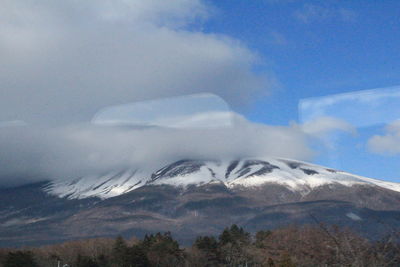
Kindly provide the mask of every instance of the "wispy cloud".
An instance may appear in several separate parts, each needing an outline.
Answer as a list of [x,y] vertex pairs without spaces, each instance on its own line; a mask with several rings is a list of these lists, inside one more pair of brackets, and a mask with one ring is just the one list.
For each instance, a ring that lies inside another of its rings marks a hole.
[[300,118],[303,123],[316,118],[325,116],[338,118],[344,120],[357,127],[364,127],[387,123],[397,119],[400,114],[400,88],[398,85],[397,87],[381,88],[351,92],[314,98],[302,99],[299,104],[299,110]]
[[217,96],[212,94],[196,94],[169,98],[165,98],[113,106],[104,108],[95,114],[91,122],[98,125],[141,125],[182,128],[195,127],[220,127],[223,125],[232,125],[234,114],[224,100]]
[[289,42],[285,35],[284,34],[277,31],[271,31],[268,36],[269,37],[268,40],[269,43],[281,46],[284,46],[289,44]]
[[303,5],[303,7],[295,12],[294,15],[299,21],[306,24],[316,22],[323,22],[331,20],[336,20],[345,22],[354,21],[356,18],[356,13],[352,10],[340,7],[334,7],[326,5],[320,5],[308,3]]

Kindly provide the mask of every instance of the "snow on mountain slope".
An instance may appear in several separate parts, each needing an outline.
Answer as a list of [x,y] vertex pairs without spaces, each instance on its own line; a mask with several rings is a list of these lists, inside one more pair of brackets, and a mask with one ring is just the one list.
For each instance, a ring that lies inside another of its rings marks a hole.
[[156,171],[146,170],[127,170],[95,176],[87,176],[72,180],[51,183],[44,189],[49,193],[60,197],[77,198],[98,197],[104,199],[123,194],[145,185],[170,185],[177,186],[200,185],[215,182],[224,183],[228,188],[241,187],[255,187],[270,183],[282,185],[293,191],[298,191],[303,194],[307,194],[314,188],[324,185],[335,184],[350,186],[357,184],[373,185],[400,192],[400,184],[371,179],[303,162],[293,160],[272,158],[250,159],[222,161],[183,160],[175,162]]
[[127,170],[120,172],[111,172],[105,175],[91,176],[86,176],[68,181],[58,182],[53,182],[44,189],[51,194],[61,197],[74,198],[84,198],[96,196],[102,198],[107,198],[119,195],[144,185],[144,181],[141,177],[146,178],[140,175],[136,170]]

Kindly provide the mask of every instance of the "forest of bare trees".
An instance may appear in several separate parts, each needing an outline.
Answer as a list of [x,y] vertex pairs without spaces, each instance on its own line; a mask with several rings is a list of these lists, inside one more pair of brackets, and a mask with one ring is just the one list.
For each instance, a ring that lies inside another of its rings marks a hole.
[[51,267],[59,266],[82,267],[119,267],[142,266],[191,266],[195,267],[212,266],[343,266],[400,266],[400,245],[398,237],[394,234],[390,235],[379,241],[372,241],[361,237],[350,230],[332,226],[326,226],[321,224],[316,226],[292,226],[274,230],[260,231],[252,235],[236,225],[226,228],[218,237],[210,236],[199,236],[191,247],[181,247],[177,241],[168,232],[147,235],[142,239],[133,238],[129,239],[118,237],[114,239],[108,238],[102,238],[73,241],[40,247],[12,249],[0,249],[0,267]]

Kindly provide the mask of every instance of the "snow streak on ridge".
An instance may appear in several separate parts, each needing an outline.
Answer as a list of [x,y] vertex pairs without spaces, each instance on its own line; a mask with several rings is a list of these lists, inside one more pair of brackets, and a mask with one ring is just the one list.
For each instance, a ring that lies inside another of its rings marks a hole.
[[351,186],[357,184],[362,184],[376,186],[400,192],[400,184],[363,177],[295,160],[270,158],[248,159],[219,161],[183,160],[175,162],[157,170],[135,170],[131,169],[112,172],[102,175],[87,176],[67,181],[50,183],[44,190],[51,194],[72,199],[79,199],[91,197],[108,198],[120,195],[146,185],[170,185],[180,187],[185,187],[189,185],[202,185],[216,182],[225,184],[228,188],[243,187],[256,187],[268,184],[277,184],[282,185],[293,191],[297,191],[304,195],[308,193],[314,188],[329,184],[340,184],[346,186]]

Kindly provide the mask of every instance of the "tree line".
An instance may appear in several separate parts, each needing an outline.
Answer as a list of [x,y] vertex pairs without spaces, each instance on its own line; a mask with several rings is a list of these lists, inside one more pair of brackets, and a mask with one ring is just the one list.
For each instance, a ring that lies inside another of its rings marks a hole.
[[274,230],[259,231],[252,235],[241,227],[233,225],[224,229],[219,236],[199,236],[190,247],[182,248],[169,232],[146,235],[143,239],[132,238],[127,240],[121,237],[113,238],[102,238],[71,241],[59,244],[23,249],[0,249],[0,267],[50,267],[59,266],[82,267],[107,267],[186,266],[202,267],[211,266],[263,266],[274,267],[311,266],[400,266],[400,246],[398,235],[393,234],[378,241],[373,241],[366,239],[347,229],[320,224],[316,226],[291,226]]

